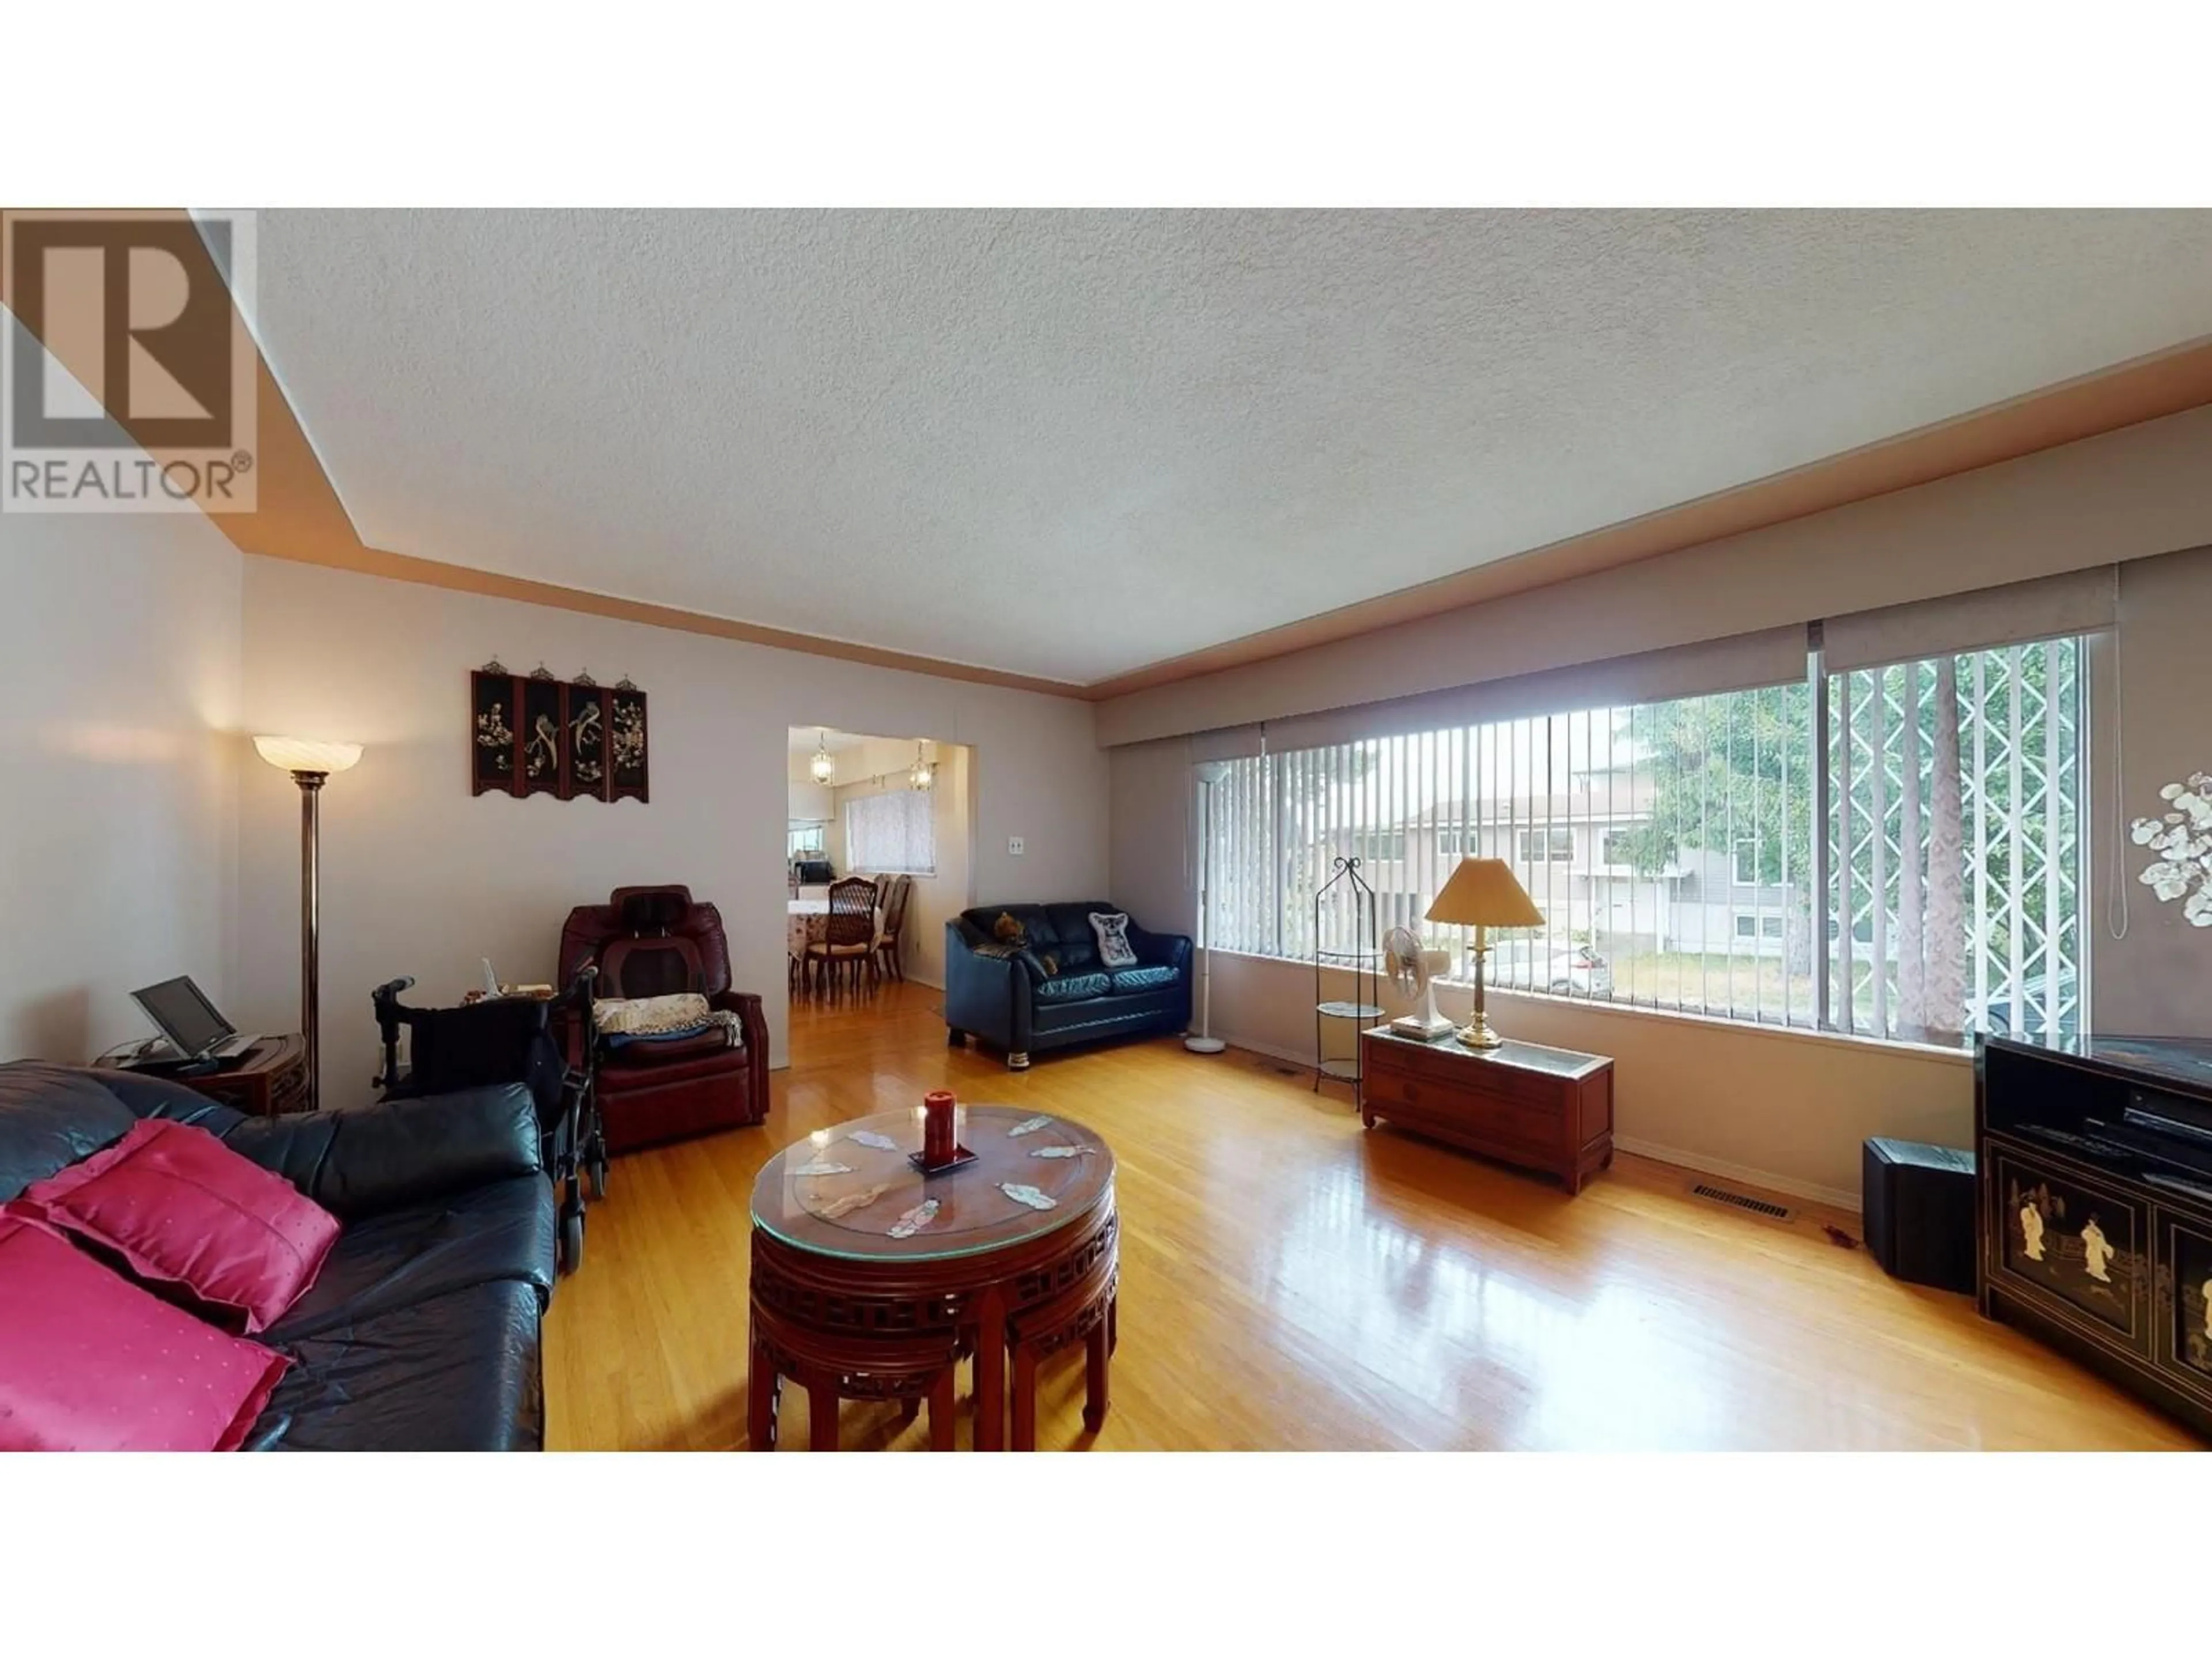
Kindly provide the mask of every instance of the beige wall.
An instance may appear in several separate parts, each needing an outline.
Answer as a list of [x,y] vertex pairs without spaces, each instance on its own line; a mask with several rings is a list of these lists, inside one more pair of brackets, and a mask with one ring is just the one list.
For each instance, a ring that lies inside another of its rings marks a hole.
[[860,786],[874,786],[903,780],[915,757],[916,742],[930,740],[890,738],[869,737],[835,755],[836,768],[831,785],[833,791],[841,792]]
[[2212,407],[2203,408],[1774,526],[1276,659],[1109,700],[1097,708],[1100,742],[1120,744],[1365,703],[1853,612],[2212,544]]
[[232,975],[241,555],[197,512],[187,515],[0,516],[0,1060],[29,1055],[75,1062],[151,1030],[126,994],[160,978],[189,973],[235,1018]]
[[797,762],[802,775],[788,781],[787,807],[789,818],[826,822],[834,817],[834,807],[830,788],[816,783],[804,775],[805,759]]
[[2212,929],[2190,927],[2177,903],[2162,903],[2137,878],[2148,857],[2126,839],[2127,821],[2161,812],[2160,786],[2212,769],[2212,547],[2128,565],[2123,571],[2120,624],[2112,639],[2100,641],[2094,673],[2092,884],[2100,900],[2090,921],[2092,1007],[2095,1028],[2105,1032],[2212,1036]]
[[1105,896],[1150,931],[1194,934],[1199,884],[1188,744],[1179,738],[1114,749],[1109,755],[1112,799],[1109,825],[1110,890]]
[[[938,770],[931,794],[936,862],[933,874],[915,876],[902,938],[902,962],[908,977],[941,989],[945,979],[944,924],[971,902],[972,854],[969,794],[974,772],[966,746],[939,743],[934,748]],[[849,801],[871,795],[908,791],[907,769],[913,763],[913,744],[891,745],[888,754],[878,745],[868,745],[870,771],[834,789],[833,837],[842,846],[845,807]],[[871,869],[839,863],[839,874],[875,874]]]
[[[243,722],[250,728],[357,739],[367,746],[360,766],[332,780],[325,796],[324,1079],[335,1100],[366,1085],[374,1058],[368,990],[392,974],[415,974],[427,999],[456,998],[487,955],[507,979],[549,978],[565,913],[623,883],[675,880],[719,902],[730,931],[737,982],[767,997],[775,1063],[784,1064],[788,726],[801,723],[963,743],[973,750],[974,889],[987,900],[1041,900],[1091,893],[1106,874],[1107,763],[1091,740],[1090,708],[1073,701],[810,656],[520,603],[258,558],[245,560]],[[466,672],[495,653],[508,663],[634,679],[651,694],[653,801],[647,805],[468,795]],[[254,763],[240,780],[239,839],[241,1012],[266,1029],[290,1029],[296,1018],[296,804],[289,779]],[[1025,856],[1007,854],[1010,836],[1025,838]]]

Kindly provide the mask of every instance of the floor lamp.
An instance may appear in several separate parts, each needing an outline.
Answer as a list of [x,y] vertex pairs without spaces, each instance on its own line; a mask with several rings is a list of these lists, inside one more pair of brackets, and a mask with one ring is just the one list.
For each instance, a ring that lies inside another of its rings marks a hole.
[[301,793],[301,1032],[305,1047],[307,1109],[319,1106],[319,794],[328,775],[354,767],[363,751],[358,744],[309,740],[276,736],[256,736],[253,744],[261,757],[274,767],[289,771]]
[[1218,1054],[1225,1049],[1225,1042],[1210,1035],[1211,927],[1210,921],[1212,848],[1212,799],[1214,789],[1229,771],[1224,763],[1203,763],[1193,769],[1200,787],[1200,890],[1197,920],[1200,936],[1200,1023],[1199,1034],[1187,1037],[1185,1046],[1191,1053]]

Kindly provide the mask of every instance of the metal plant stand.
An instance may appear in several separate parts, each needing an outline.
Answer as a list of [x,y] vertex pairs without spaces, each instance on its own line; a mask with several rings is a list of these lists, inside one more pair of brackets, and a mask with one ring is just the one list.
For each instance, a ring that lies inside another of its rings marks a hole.
[[[1334,875],[1315,895],[1315,967],[1316,1044],[1316,1093],[1324,1078],[1351,1084],[1355,1107],[1364,1101],[1361,1032],[1384,1014],[1380,1000],[1381,967],[1376,893],[1358,872],[1358,858],[1337,858],[1334,862]],[[1347,948],[1329,950],[1323,917],[1348,904],[1351,913],[1348,935],[1336,941]],[[1350,1000],[1326,996],[1325,970],[1333,968],[1350,972],[1352,982]],[[1341,1032],[1349,1052],[1332,1053],[1331,1036]]]

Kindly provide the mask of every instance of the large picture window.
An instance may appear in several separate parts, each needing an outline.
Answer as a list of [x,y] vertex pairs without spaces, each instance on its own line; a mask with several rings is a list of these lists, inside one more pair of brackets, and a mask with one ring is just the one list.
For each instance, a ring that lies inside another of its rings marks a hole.
[[934,874],[933,795],[927,792],[902,790],[852,799],[844,805],[846,868],[855,872],[930,875]]
[[1423,913],[1461,855],[1504,858],[1547,919],[1546,927],[1496,937],[1491,973],[1500,986],[1770,1024],[1955,1045],[1977,1030],[2039,1036],[2081,1026],[2083,655],[2079,640],[2063,639],[1673,701],[1590,709],[1277,752],[1231,761],[1212,793],[1209,938],[1223,949],[1302,959],[1352,945],[1352,915],[1314,911],[1338,859],[1355,858],[1376,891],[1382,927],[1404,925],[1462,959],[1463,930],[1426,924]]
[[1832,771],[1827,915],[1850,921],[1838,930],[1829,988],[1832,1022],[1841,1030],[1947,1042],[1968,1031],[2037,1036],[2081,1030],[2084,654],[2077,640],[2061,640],[1832,675],[1826,750]]

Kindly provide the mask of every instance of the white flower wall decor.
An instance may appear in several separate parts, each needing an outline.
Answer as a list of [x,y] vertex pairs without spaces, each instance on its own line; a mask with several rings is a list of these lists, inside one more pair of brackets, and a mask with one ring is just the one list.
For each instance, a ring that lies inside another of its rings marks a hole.
[[2131,839],[2136,845],[2151,848],[2156,856],[2138,877],[2141,884],[2152,887],[2160,902],[2183,901],[2183,915],[2194,927],[2212,928],[2212,775],[2199,771],[2183,783],[2168,783],[2159,793],[2169,809],[2160,817],[2136,818],[2131,824]]

